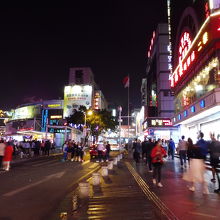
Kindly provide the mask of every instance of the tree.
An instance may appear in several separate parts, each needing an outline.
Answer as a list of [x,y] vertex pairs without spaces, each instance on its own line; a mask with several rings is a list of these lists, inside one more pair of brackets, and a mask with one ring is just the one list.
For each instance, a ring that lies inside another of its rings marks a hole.
[[[106,110],[93,110],[93,114],[91,115],[87,115],[86,117],[86,124],[88,129],[89,127],[91,135],[96,137],[96,138],[103,132],[108,130],[109,129],[113,131],[115,130],[118,123],[117,123],[115,119],[111,114],[112,113]],[[73,112],[73,114],[66,118],[68,124],[72,123],[77,125],[85,123],[85,115],[88,110],[87,110],[85,106],[80,106],[78,110],[74,109]]]
[[91,135],[96,137],[97,138],[101,133],[106,131],[109,129],[113,131],[115,130],[118,123],[117,123],[115,119],[111,114],[112,113],[106,110],[100,110],[98,111],[94,111],[94,113],[87,119],[87,123],[90,127]]

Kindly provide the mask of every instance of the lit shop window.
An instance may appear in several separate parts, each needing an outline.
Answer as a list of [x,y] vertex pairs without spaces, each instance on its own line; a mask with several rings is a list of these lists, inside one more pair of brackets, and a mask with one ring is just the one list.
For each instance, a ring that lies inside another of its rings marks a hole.
[[195,75],[192,79],[185,87],[185,88],[180,91],[175,100],[175,109],[176,113],[180,112],[181,111],[186,107],[192,104],[197,100],[199,99],[208,92],[216,88],[220,87],[220,73],[218,69],[219,63],[218,58],[213,58],[199,73]]

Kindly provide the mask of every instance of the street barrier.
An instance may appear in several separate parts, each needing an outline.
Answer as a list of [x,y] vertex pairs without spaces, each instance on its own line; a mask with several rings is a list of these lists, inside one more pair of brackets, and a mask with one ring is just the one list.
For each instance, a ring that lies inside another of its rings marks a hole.
[[67,220],[67,212],[61,212],[60,215],[60,219],[63,220]]
[[80,183],[79,184],[79,195],[81,198],[86,197],[90,196],[89,195],[89,183],[87,182],[82,182]]
[[119,162],[121,158],[120,157],[120,153],[117,157],[117,161]]
[[94,186],[101,184],[100,183],[100,174],[98,173],[93,173],[92,176],[92,182]]
[[116,156],[113,160],[113,164],[116,165],[117,165],[118,159],[117,161],[117,157]]
[[101,172],[102,176],[105,177],[103,176],[108,176],[108,166],[103,166]]
[[109,161],[108,164],[108,169],[111,170],[113,169],[113,161]]

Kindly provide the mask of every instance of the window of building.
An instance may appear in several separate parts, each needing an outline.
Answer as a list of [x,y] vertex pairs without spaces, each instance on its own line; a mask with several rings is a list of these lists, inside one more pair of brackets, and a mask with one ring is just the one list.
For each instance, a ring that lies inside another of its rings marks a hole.
[[76,70],[75,73],[75,78],[76,84],[83,84],[83,70]]

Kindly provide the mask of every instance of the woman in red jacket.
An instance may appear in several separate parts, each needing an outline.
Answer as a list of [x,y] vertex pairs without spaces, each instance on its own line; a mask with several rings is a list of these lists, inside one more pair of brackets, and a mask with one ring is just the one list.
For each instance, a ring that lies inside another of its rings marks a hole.
[[[158,187],[163,187],[163,185],[161,183],[161,170],[164,160],[163,162],[163,158],[167,156],[165,151],[161,144],[161,140],[158,140],[155,144],[155,145],[151,152],[151,155],[153,167],[153,183],[156,184],[157,182]],[[157,181],[156,179],[157,177]]]
[[12,159],[13,150],[13,146],[10,146],[12,145],[8,142],[5,149],[5,154],[3,160],[3,168],[5,171],[9,171],[10,167],[10,163]]

